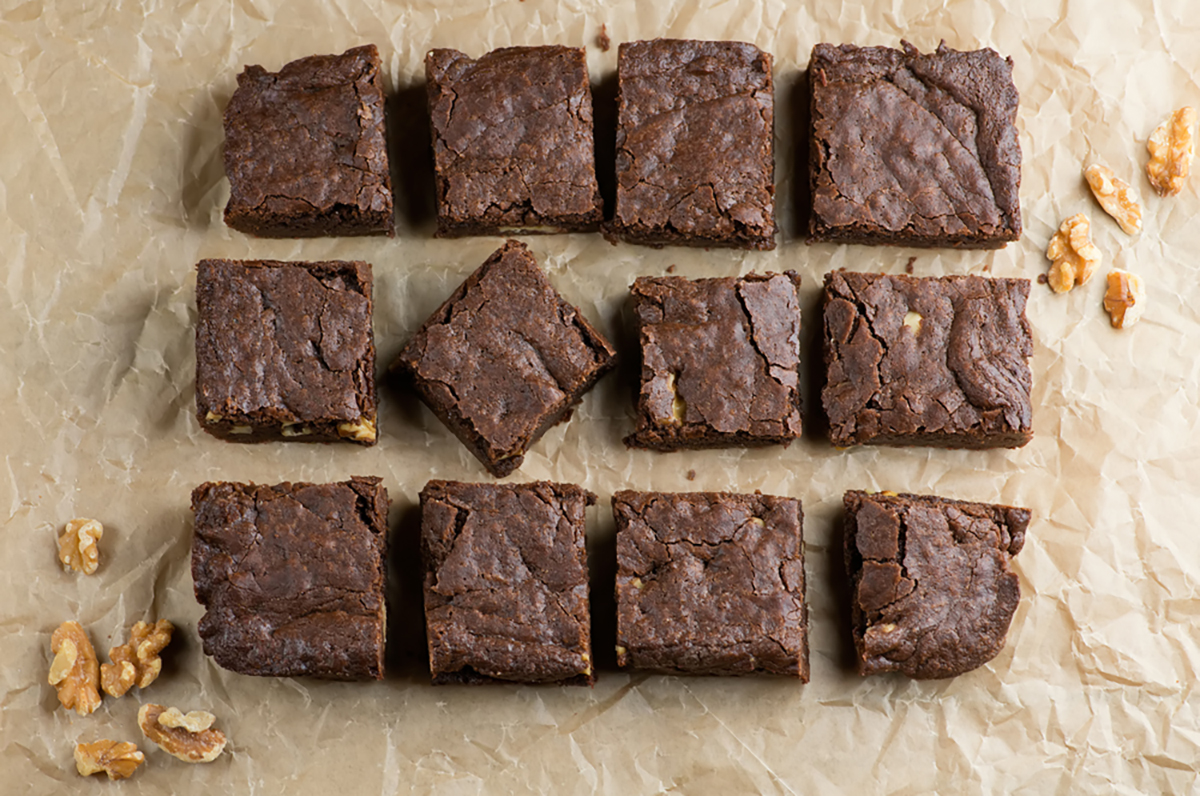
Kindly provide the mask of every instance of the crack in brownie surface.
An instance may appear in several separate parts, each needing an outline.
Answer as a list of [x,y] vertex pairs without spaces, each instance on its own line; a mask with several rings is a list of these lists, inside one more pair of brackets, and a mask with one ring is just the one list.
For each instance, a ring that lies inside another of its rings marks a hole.
[[958,276],[927,278],[837,271],[826,274],[823,311],[826,381],[821,398],[830,423],[830,438],[834,445],[875,444],[909,444],[954,447],[1019,447],[1032,439],[1031,373],[1027,360],[1032,353],[1032,334],[1024,312],[1029,290],[1028,280]]
[[860,675],[897,671],[918,679],[950,677],[972,670],[992,659],[1001,649],[1019,599],[1019,581],[1008,565],[1022,547],[1031,512],[1026,509],[905,494],[872,494],[852,490],[844,495],[846,560],[853,587],[852,615]]
[[1012,62],[989,49],[961,53],[940,45],[935,54],[921,54],[905,41],[903,49],[820,44],[814,48],[810,69],[813,134],[811,143],[813,203],[810,232],[814,240],[995,249],[1021,236],[1019,197],[1021,154],[1015,123],[1019,97],[1012,81]]
[[435,683],[504,681],[591,684],[593,677],[586,555],[584,547],[584,510],[596,497],[577,486],[544,482],[502,485],[431,481],[421,493],[422,553],[426,573],[424,586],[431,667]]

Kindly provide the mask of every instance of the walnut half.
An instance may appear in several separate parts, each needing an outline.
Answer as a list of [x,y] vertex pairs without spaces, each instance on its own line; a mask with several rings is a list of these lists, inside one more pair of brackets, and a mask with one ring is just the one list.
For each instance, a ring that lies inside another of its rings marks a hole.
[[1135,193],[1130,185],[1116,177],[1111,169],[1099,164],[1094,164],[1084,169],[1084,175],[1094,196],[1103,209],[1114,218],[1126,233],[1132,235],[1137,233],[1141,228],[1142,210]]
[[1194,155],[1193,131],[1197,117],[1195,108],[1186,106],[1177,110],[1152,133],[1147,143],[1150,158],[1146,167],[1148,179],[1157,193],[1164,197],[1180,193],[1188,176]]
[[99,564],[99,552],[97,543],[103,535],[103,526],[95,519],[74,519],[67,523],[62,534],[58,540],[59,559],[66,571],[74,570],[89,575],[95,573]]
[[75,709],[80,716],[90,715],[100,704],[101,698],[98,690],[99,678],[99,669],[94,649],[85,631],[76,621],[66,621],[52,634],[51,649],[55,656],[50,666],[48,682],[56,687],[58,699],[64,708]]
[[151,625],[141,620],[132,627],[129,643],[110,648],[109,655],[114,663],[101,665],[101,682],[103,690],[111,696],[120,697],[135,685],[140,688],[147,688],[158,676],[163,665],[159,653],[170,643],[174,627],[170,621],[163,619]]
[[1045,253],[1052,263],[1049,273],[1049,284],[1056,293],[1065,293],[1077,284],[1082,285],[1088,281],[1102,260],[1101,252],[1090,240],[1090,222],[1084,214],[1079,213],[1063,221],[1059,229],[1052,238]]
[[1138,321],[1145,310],[1146,294],[1144,284],[1141,278],[1135,274],[1115,268],[1107,276],[1108,285],[1104,300],[1104,307],[1111,317],[1111,322],[1114,327],[1120,329],[1130,326]]
[[107,774],[110,780],[118,780],[128,778],[145,760],[144,754],[131,742],[120,742],[109,740],[101,740],[88,744],[80,743],[75,746],[74,757],[79,775],[86,776],[102,772]]
[[192,711],[185,715],[177,709],[151,703],[143,706],[138,712],[138,723],[145,736],[165,751],[181,760],[191,763],[210,762],[221,754],[226,744],[225,734],[211,727],[216,718],[210,713],[202,711]]

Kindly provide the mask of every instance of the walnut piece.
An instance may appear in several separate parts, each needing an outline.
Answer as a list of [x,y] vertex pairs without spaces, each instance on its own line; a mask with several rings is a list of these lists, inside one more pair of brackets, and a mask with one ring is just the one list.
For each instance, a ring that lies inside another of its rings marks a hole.
[[63,534],[58,538],[59,558],[65,571],[75,571],[90,575],[97,570],[99,562],[99,552],[97,543],[103,534],[103,526],[96,520],[79,518],[66,523]]
[[168,709],[161,705],[151,703],[143,706],[138,712],[138,723],[145,736],[165,751],[181,760],[191,763],[210,762],[221,754],[226,744],[226,735],[210,726],[215,720],[212,714],[201,711],[193,711],[185,715],[174,708]]
[[1130,326],[1138,321],[1145,310],[1146,294],[1144,284],[1141,278],[1135,274],[1115,268],[1107,276],[1108,285],[1103,304],[1105,309],[1111,315],[1111,322],[1114,327],[1120,329]]
[[1180,194],[1189,173],[1194,154],[1193,129],[1196,123],[1196,110],[1188,105],[1177,110],[1152,133],[1147,143],[1150,159],[1146,167],[1148,179],[1157,193],[1164,197]]
[[1141,228],[1142,211],[1136,195],[1130,185],[1114,175],[1111,169],[1099,164],[1094,164],[1084,169],[1084,175],[1094,196],[1104,210],[1113,217],[1127,234],[1136,234]]
[[1082,285],[1088,281],[1102,260],[1101,251],[1090,241],[1090,221],[1081,213],[1064,220],[1048,245],[1046,255],[1052,262],[1049,274],[1049,284],[1056,293],[1065,293],[1077,284]]
[[89,715],[100,705],[101,699],[98,689],[99,679],[99,670],[95,651],[84,629],[76,621],[68,621],[61,624],[52,635],[51,650],[55,655],[49,671],[48,682],[56,687],[58,698],[63,707],[75,710],[81,716]]
[[145,760],[144,754],[131,742],[120,742],[109,740],[101,740],[88,744],[81,743],[76,745],[74,755],[77,770],[83,777],[102,772],[107,774],[110,780],[118,780],[128,778]]
[[129,643],[110,648],[109,655],[114,663],[101,665],[101,682],[103,690],[111,696],[120,697],[135,685],[140,688],[147,688],[159,675],[163,666],[159,654],[170,642],[175,626],[169,621],[164,619],[152,624],[140,621],[132,627]]

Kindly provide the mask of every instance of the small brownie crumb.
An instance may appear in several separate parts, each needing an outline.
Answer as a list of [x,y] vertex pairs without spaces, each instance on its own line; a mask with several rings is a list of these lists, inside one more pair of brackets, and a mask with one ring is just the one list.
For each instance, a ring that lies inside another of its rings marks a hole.
[[666,493],[619,491],[611,498],[617,528],[617,650],[619,666],[673,673],[741,675],[759,673],[789,675],[808,682],[808,653],[801,501],[758,494],[708,493]]
[[553,289],[525,244],[509,240],[475,271],[420,328],[391,367],[409,372],[422,399],[495,477],[504,477],[519,467],[529,447],[549,428],[564,419],[596,381],[616,364],[613,346]]
[[696,471],[693,469],[689,469],[686,474],[686,478],[690,481],[694,481],[696,477]]
[[618,124],[616,144],[617,195],[614,219],[606,227],[606,234],[629,242],[653,245],[720,246],[766,250],[775,248],[772,56],[748,43],[658,39],[620,44],[618,59]]
[[328,484],[286,483],[270,486],[222,482],[202,484],[193,491],[194,535],[192,551],[192,573],[196,598],[206,610],[197,627],[205,652],[224,668],[241,674],[271,676],[312,676],[337,679],[382,679],[384,666],[385,602],[384,595],[388,497],[378,478],[355,477],[345,482]]
[[999,248],[1021,236],[1019,197],[1021,151],[1015,124],[1019,97],[1012,79],[1012,62],[989,49],[960,53],[941,44],[934,54],[922,54],[906,42],[903,49],[817,44],[810,61],[812,130],[810,171],[812,188],[811,241],[939,247]]
[[425,605],[431,670],[434,684],[502,682],[588,684],[594,683],[585,543],[585,507],[595,503],[595,495],[574,485],[539,482],[523,484],[476,484],[437,480],[429,482],[420,494]]
[[917,257],[910,257],[907,262],[905,266],[905,273],[910,275],[914,273],[914,267]]
[[312,442],[344,440],[372,446],[376,440],[375,350],[372,326],[372,273],[370,264],[356,261],[303,262],[204,260],[197,265],[196,404],[198,421],[206,432],[228,441],[253,442],[284,440]]
[[638,428],[626,440],[627,446],[666,450],[788,443],[801,433],[801,397],[799,389],[799,277],[793,271],[782,274],[749,274],[744,277],[691,280],[680,277],[639,277],[631,287],[638,321],[642,357],[641,386],[637,399]]
[[454,49],[433,49],[426,55],[426,72],[434,149],[439,236],[530,234],[597,230],[604,214],[596,177],[592,99],[584,49],[559,46],[501,48],[474,60]]
[[393,198],[386,145],[384,102],[379,54],[373,44],[352,49],[340,55],[314,56],[288,63],[277,74],[249,65],[238,78],[238,86],[224,114],[225,141],[224,162],[231,189],[224,220],[233,229],[263,237],[394,235]]
[[606,24],[602,24],[596,38],[596,43],[600,50],[604,52],[609,52],[611,45],[611,40],[607,31]]
[[977,668],[996,656],[1002,647],[1020,596],[1018,577],[1010,569],[1011,558],[1021,550],[1031,515],[1027,509],[906,494],[848,491],[844,497],[845,560],[852,583],[852,621],[860,675],[897,671],[919,680],[952,677]]
[[1032,439],[1031,374],[1027,359],[1032,355],[1032,334],[1025,312],[1030,286],[1029,280],[960,276],[931,278],[835,271],[825,276],[823,315],[826,381],[821,398],[830,423],[830,441],[839,448],[857,444],[919,445],[958,448],[1020,447]]

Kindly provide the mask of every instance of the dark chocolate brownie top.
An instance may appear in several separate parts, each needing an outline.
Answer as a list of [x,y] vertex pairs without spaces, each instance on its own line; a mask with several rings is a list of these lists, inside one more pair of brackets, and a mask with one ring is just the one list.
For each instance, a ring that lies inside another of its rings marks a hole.
[[378,478],[355,477],[346,482],[330,484],[286,483],[271,486],[235,483],[204,483],[191,493],[195,522],[191,563],[196,598],[207,610],[197,626],[205,652],[225,668],[242,674],[284,676],[310,675],[337,679],[382,678],[384,637],[384,559],[388,497]]
[[905,41],[904,49],[818,44],[813,51],[809,72],[812,89],[813,214],[811,231],[815,239],[996,247],[1021,236],[1019,197],[1021,154],[1015,122],[1019,97],[1012,79],[1012,62],[989,49],[959,53],[941,44],[935,54],[921,54]]
[[958,276],[929,278],[836,271],[826,275],[823,313],[827,380],[821,395],[829,419],[831,442],[841,447],[873,441],[946,445],[954,447],[1021,446],[1031,439],[1031,374],[1027,359],[1032,353],[1032,334],[1025,312],[1029,280]]
[[412,373],[424,398],[438,414],[472,438],[464,440],[493,471],[503,463],[515,463],[551,422],[556,422],[614,362],[615,350],[584,318],[553,289],[525,244],[510,240],[469,277],[425,323],[400,354],[396,364]]
[[992,659],[1002,647],[1020,596],[1018,577],[1010,569],[1010,560],[1021,550],[1031,513],[1026,509],[925,496],[849,491],[844,495],[846,561],[853,584],[852,614],[861,675],[897,671],[918,679],[946,678],[967,672]]
[[690,280],[680,277],[638,278],[631,287],[640,329],[642,356],[642,380],[638,400],[639,426],[626,444],[663,450],[790,440],[801,433],[800,393],[798,384],[800,312],[798,294],[800,277],[791,271],[784,274],[749,274],[744,277]]
[[440,233],[486,231],[513,232],[520,228],[594,229],[602,219],[602,204],[595,173],[592,101],[584,49],[559,46],[501,48],[475,60],[453,49],[434,49],[425,56],[436,168]]
[[392,194],[384,129],[384,103],[379,54],[372,44],[337,55],[312,56],[288,63],[277,74],[249,65],[238,77],[238,86],[225,112],[225,169],[232,188],[224,216],[231,227],[262,235],[287,235],[392,233]]
[[808,650],[801,506],[799,500],[755,494],[707,493],[675,494],[619,491],[611,499],[617,526],[618,663],[636,668],[702,674],[744,674],[758,672],[791,675],[808,681]]
[[592,681],[588,575],[585,548],[585,507],[595,502],[595,495],[576,486],[543,482],[520,484],[476,484],[434,480],[422,490],[422,553],[426,572],[424,588],[431,666],[435,682],[474,681],[490,679],[520,682]]
[[364,417],[374,422],[376,411],[372,317],[372,271],[368,263],[335,261],[308,263],[261,261],[204,260],[198,264],[196,349],[197,363],[197,412],[202,426],[209,412],[245,423],[359,422]]
[[619,45],[619,115],[616,148],[618,191],[613,230],[629,240],[652,243],[686,243],[774,249],[773,65],[770,55],[748,43],[657,39]]

